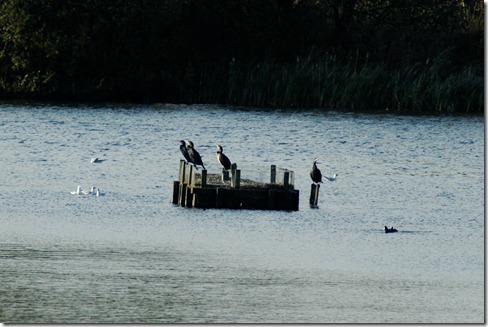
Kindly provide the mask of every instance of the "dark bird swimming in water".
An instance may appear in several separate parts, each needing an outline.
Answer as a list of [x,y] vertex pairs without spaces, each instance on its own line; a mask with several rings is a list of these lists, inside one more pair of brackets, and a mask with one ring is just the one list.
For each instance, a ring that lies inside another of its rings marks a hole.
[[385,233],[391,233],[398,232],[398,230],[393,228],[393,226],[390,228],[389,228],[386,226],[384,226]]
[[315,158],[313,162],[313,165],[311,170],[310,173],[311,178],[314,183],[322,183],[322,176],[321,172],[317,167],[316,163],[318,160],[318,158]]
[[216,155],[218,160],[221,164],[225,170],[229,170],[231,167],[231,162],[229,158],[224,154],[223,153],[223,149],[221,145],[216,144],[217,148],[217,151]]
[[184,157],[187,162],[187,163],[191,163],[191,158],[189,157],[187,148],[186,143],[184,140],[180,140],[180,150]]
[[101,163],[106,160],[103,159],[100,159],[97,157],[93,158],[91,158],[90,163]]
[[202,166],[204,170],[205,169],[206,170],[200,155],[197,150],[194,149],[194,146],[192,141],[187,140],[186,142],[187,144],[187,150],[190,161],[194,165],[196,169],[198,169],[198,165]]

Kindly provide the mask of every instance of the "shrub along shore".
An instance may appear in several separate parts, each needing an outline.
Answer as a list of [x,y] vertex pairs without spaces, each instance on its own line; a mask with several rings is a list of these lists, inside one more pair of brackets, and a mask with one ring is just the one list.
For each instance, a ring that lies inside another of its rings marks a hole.
[[484,112],[484,8],[481,0],[416,0],[402,1],[374,0],[248,0],[244,1],[196,0],[118,0],[103,2],[96,0],[5,0],[0,3],[0,99],[35,99],[33,100],[207,103],[259,107],[292,107],[333,108],[337,110],[364,110],[406,113],[434,113],[479,114]]

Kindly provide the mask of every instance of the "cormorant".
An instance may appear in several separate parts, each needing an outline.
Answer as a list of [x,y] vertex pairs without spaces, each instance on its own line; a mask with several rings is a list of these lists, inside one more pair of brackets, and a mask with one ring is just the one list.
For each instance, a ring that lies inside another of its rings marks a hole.
[[201,166],[206,170],[200,155],[194,148],[193,142],[189,140],[186,140],[187,146],[187,150],[190,161],[195,167],[198,170],[197,165],[199,165]]
[[398,230],[393,228],[393,226],[390,228],[389,229],[386,225],[385,227],[384,225],[385,233],[391,233],[398,232]]
[[192,162],[190,157],[189,157],[187,148],[186,143],[184,140],[180,140],[180,150],[188,164]]
[[313,165],[311,170],[310,173],[311,178],[314,183],[322,183],[322,176],[321,172],[317,167],[316,163],[318,160],[318,158],[315,158],[313,162]]
[[217,148],[217,152],[216,155],[218,160],[221,164],[225,170],[229,170],[231,167],[231,162],[228,157],[224,154],[223,153],[223,149],[221,145],[216,144]]

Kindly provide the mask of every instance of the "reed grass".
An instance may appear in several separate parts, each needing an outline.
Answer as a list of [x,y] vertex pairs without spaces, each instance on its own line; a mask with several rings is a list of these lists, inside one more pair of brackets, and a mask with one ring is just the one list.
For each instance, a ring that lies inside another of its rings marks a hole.
[[203,73],[199,82],[198,96],[192,98],[197,102],[224,103],[231,105],[261,107],[301,107],[330,108],[350,110],[387,110],[405,113],[482,113],[484,104],[483,83],[483,68],[470,65],[455,70],[450,67],[449,55],[451,49],[447,49],[431,60],[408,67],[392,70],[381,64],[369,63],[366,59],[358,61],[358,56],[347,61],[339,60],[335,57],[325,57],[315,60],[311,56],[292,63],[278,63],[271,60],[246,64],[232,62],[228,67],[216,67]]

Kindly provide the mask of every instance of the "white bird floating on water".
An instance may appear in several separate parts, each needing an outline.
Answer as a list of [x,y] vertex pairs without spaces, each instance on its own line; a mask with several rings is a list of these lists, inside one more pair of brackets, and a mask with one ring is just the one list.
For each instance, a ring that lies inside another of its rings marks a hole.
[[335,181],[337,177],[337,174],[333,174],[335,175],[332,177],[323,176],[324,178],[331,182]]
[[90,192],[88,193],[89,195],[98,196],[104,196],[105,194],[105,192],[100,191],[100,189],[98,187],[92,186]]
[[106,160],[103,159],[100,159],[97,157],[93,158],[91,158],[90,163],[101,163]]
[[76,191],[71,191],[70,194],[75,195],[86,195],[88,194],[85,190],[84,192],[79,184]]
[[84,191],[79,184],[76,191],[70,191],[70,194],[75,195],[88,195],[99,196],[103,196],[107,193],[106,192],[102,192],[98,187],[92,186],[89,192]]

